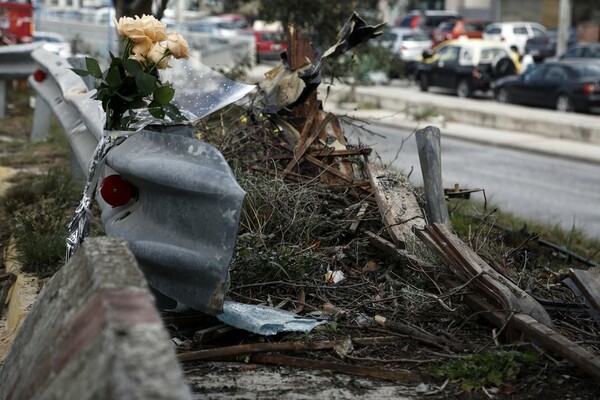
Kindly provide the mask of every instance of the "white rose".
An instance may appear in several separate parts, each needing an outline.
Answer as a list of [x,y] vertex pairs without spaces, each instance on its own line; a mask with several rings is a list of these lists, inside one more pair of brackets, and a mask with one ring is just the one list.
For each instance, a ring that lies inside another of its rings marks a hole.
[[120,36],[129,38],[131,40],[136,43],[145,40],[147,37],[142,26],[141,21],[137,16],[136,19],[129,17],[121,17],[118,21],[114,21],[115,25]]
[[[151,38],[146,38],[145,40],[135,43],[131,50],[131,54],[136,56],[136,58],[139,62],[139,57],[145,58],[153,46],[153,42],[149,39]],[[135,58],[131,56],[130,58]]]
[[144,32],[147,37],[153,42],[163,41],[167,38],[166,31],[166,25],[161,22],[154,17],[147,15],[143,15],[139,21],[140,25]]
[[170,56],[165,54],[168,49],[163,42],[156,42],[152,47],[148,53],[147,58],[155,63],[159,69],[166,69]]
[[178,59],[181,58],[189,58],[189,46],[187,42],[182,35],[173,32],[168,35],[167,40],[167,47],[173,56]]

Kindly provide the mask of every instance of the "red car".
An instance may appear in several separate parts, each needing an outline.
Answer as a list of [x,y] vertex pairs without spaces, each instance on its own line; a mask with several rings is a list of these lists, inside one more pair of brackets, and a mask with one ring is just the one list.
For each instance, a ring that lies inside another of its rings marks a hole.
[[254,34],[256,42],[256,55],[257,63],[259,63],[263,60],[268,59],[278,59],[281,52],[286,51],[287,44],[284,36],[281,31],[271,30],[254,30]]
[[475,38],[482,38],[483,32],[490,21],[480,20],[466,20],[458,19],[456,20],[443,22],[433,31],[431,36],[432,40],[432,46],[434,47],[447,40],[456,39],[460,37]]

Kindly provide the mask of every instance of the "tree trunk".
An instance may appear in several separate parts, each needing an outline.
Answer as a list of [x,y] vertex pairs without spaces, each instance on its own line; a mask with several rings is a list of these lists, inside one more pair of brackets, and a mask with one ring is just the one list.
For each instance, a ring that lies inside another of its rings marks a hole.
[[116,18],[124,17],[130,17],[146,15],[153,15],[158,19],[162,18],[168,0],[154,0],[150,1],[146,0],[114,0],[114,4],[116,12]]

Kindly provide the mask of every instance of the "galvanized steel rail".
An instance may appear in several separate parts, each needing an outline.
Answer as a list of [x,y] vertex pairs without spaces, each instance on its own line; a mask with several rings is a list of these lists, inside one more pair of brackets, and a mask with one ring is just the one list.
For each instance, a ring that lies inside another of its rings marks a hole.
[[[101,178],[116,173],[132,186],[132,195],[124,205],[111,207],[97,195],[107,235],[124,238],[139,262],[151,287],[155,290],[160,307],[173,309],[184,306],[215,314],[221,311],[228,283],[228,268],[235,244],[241,206],[245,192],[240,188],[222,155],[211,146],[193,137],[191,129],[185,126],[160,132],[145,130],[134,133],[121,144],[112,149],[106,158],[106,169]],[[31,54],[45,74],[36,73],[37,79],[30,77],[29,82],[38,94],[39,100],[46,103],[63,126],[72,149],[82,170],[87,171],[97,145],[103,135],[103,112],[98,101],[91,99],[95,91],[89,91],[82,79],[70,70],[67,61],[41,48]]]

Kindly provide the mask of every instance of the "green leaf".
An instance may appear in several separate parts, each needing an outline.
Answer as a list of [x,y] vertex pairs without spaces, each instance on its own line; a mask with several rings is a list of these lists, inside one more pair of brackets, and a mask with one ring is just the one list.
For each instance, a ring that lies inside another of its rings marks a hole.
[[86,62],[86,67],[90,75],[94,77],[95,78],[100,79],[102,76],[102,72],[98,63],[95,59],[87,57],[85,58]]
[[129,102],[131,102],[135,99],[132,97],[126,96],[121,94],[117,92],[116,94],[121,98],[126,101]]
[[169,103],[173,98],[176,91],[172,88],[167,86],[161,86],[163,87],[159,87],[154,90],[153,97],[154,101],[161,105],[165,105]]
[[86,77],[90,75],[89,71],[82,69],[71,68],[72,71],[78,75],[84,77]]
[[165,115],[165,111],[162,107],[158,106],[156,107],[149,107],[148,110],[150,114],[156,118],[160,119],[164,119]]
[[110,87],[115,88],[119,87],[122,83],[122,81],[120,73],[118,68],[110,68],[107,74],[105,79],[107,83]]
[[163,106],[163,108],[168,116],[174,121],[177,122],[187,121],[188,120],[180,111],[175,105],[171,104],[168,104]]
[[137,61],[132,59],[128,59],[123,61],[123,66],[126,71],[130,74],[134,76],[139,72],[142,71],[142,65]]
[[135,97],[131,102],[129,105],[129,108],[132,109],[137,109],[142,108],[146,106],[146,101],[141,97]]
[[144,71],[139,71],[135,76],[135,81],[140,95],[144,96],[148,96],[153,93],[154,89],[156,85],[157,78],[149,74],[142,72]]

